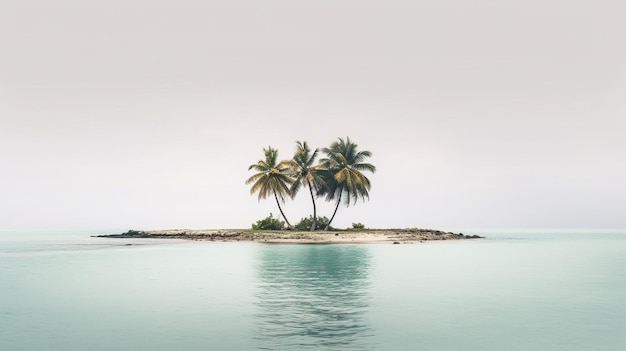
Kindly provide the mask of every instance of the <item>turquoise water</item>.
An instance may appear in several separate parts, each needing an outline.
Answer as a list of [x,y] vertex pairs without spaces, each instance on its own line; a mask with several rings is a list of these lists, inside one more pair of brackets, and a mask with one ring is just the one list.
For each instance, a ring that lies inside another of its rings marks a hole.
[[527,350],[624,350],[626,338],[626,233],[562,232],[490,233],[487,240],[432,242],[413,244],[350,244],[330,245],[227,243],[129,239],[123,240],[91,238],[83,234],[19,235],[15,233],[0,233],[0,350]]

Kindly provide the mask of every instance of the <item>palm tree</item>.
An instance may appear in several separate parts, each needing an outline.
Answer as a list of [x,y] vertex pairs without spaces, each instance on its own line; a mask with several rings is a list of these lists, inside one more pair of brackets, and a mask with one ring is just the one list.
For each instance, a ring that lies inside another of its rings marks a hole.
[[260,160],[256,163],[249,166],[248,170],[254,170],[258,172],[247,179],[246,184],[254,183],[249,193],[253,194],[258,191],[258,200],[264,199],[273,194],[281,214],[290,229],[291,225],[287,219],[280,205],[280,202],[285,202],[285,196],[291,196],[290,187],[294,182],[294,179],[290,177],[289,173],[290,169],[285,162],[277,162],[278,151],[270,146],[266,149],[263,149],[265,156],[265,160]]
[[309,188],[311,198],[313,206],[313,222],[310,229],[311,231],[315,230],[317,223],[317,219],[315,197],[313,192],[315,184],[318,184],[321,180],[317,170],[320,167],[313,165],[318,153],[318,149],[315,149],[312,153],[306,141],[304,142],[296,141],[297,147],[292,160],[287,161],[292,172],[292,176],[296,179],[295,180],[290,189],[293,198],[302,186],[305,186]]
[[369,171],[374,173],[376,169],[372,164],[362,162],[367,158],[372,156],[370,151],[357,151],[357,144],[353,143],[348,137],[345,140],[341,138],[331,144],[329,148],[321,149],[327,157],[320,159],[320,164],[325,170],[321,175],[325,185],[317,192],[321,195],[325,195],[327,200],[332,200],[336,198],[336,204],[334,212],[325,229],[327,230],[335,216],[342,198],[345,193],[345,202],[348,207],[353,199],[355,203],[360,198],[364,200],[369,197],[369,191],[371,187],[370,181],[361,171]]

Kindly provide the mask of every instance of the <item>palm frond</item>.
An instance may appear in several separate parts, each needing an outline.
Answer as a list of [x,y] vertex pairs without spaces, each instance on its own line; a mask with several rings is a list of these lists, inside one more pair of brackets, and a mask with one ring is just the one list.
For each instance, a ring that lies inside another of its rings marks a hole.
[[259,179],[265,176],[265,174],[263,173],[257,173],[250,177],[245,181],[245,184],[249,184],[253,182],[255,182]]
[[376,167],[368,163],[356,163],[358,164],[354,164],[352,168],[361,171],[368,171],[374,173],[376,172]]

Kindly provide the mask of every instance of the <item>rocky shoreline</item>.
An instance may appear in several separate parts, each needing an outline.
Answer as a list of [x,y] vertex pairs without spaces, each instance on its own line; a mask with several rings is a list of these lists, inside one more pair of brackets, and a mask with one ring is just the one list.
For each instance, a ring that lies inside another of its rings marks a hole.
[[93,237],[110,238],[134,238],[167,239],[201,240],[206,241],[226,241],[230,242],[239,241],[278,243],[353,243],[388,242],[398,243],[432,241],[439,240],[459,240],[483,238],[477,235],[470,235],[426,229],[378,229],[377,230],[300,232],[296,231],[257,231],[235,230],[196,230],[184,229],[162,230],[149,230],[145,231],[131,230],[121,234],[99,235]]

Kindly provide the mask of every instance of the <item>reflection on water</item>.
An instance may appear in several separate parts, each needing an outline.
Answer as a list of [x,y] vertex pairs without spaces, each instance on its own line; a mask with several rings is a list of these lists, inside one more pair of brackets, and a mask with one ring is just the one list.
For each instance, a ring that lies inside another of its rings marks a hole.
[[254,338],[258,343],[258,348],[264,350],[290,350],[303,349],[332,350],[366,350],[372,348],[372,330],[368,323],[366,316],[369,306],[369,290],[368,274],[370,257],[366,247],[347,245],[267,245],[261,252],[257,273],[259,282],[254,323],[256,331]]

